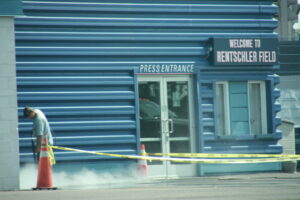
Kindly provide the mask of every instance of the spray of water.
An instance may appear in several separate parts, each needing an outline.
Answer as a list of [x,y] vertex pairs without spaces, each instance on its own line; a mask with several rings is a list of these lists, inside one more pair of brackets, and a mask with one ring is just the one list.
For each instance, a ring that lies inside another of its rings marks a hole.
[[25,167],[21,168],[20,173],[20,189],[30,189],[36,186],[37,174],[37,170],[35,165],[33,164],[27,164]]
[[[64,171],[58,172],[53,172],[53,181],[55,186],[61,189],[80,189],[103,188],[129,187],[142,182],[144,183],[149,181],[148,179],[140,177],[134,172],[127,176],[120,173],[98,173],[92,170],[86,168],[82,168],[81,170],[76,173],[68,173]],[[21,190],[26,190],[31,189],[36,186],[37,174],[37,167],[32,164],[28,164],[21,168],[20,175],[20,186]]]

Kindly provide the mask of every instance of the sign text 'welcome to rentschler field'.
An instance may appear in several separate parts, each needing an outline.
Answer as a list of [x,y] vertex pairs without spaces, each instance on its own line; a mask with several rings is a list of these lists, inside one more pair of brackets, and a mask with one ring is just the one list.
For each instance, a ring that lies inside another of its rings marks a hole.
[[213,43],[214,65],[273,65],[277,64],[278,60],[278,38],[214,38]]

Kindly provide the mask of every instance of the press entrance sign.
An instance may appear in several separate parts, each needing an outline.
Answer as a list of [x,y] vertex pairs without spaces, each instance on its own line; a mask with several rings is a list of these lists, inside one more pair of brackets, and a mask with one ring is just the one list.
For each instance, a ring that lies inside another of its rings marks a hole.
[[147,63],[139,65],[139,73],[142,74],[190,74],[194,73],[194,64],[190,63]]
[[278,63],[278,38],[213,38],[213,47],[212,51],[213,55],[213,64],[216,65],[274,65]]

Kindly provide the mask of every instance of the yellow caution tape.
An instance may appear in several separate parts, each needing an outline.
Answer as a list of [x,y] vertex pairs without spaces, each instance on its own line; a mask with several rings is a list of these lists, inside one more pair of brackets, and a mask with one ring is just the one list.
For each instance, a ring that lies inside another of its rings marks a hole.
[[50,163],[51,165],[55,165],[56,163],[56,162],[53,151],[52,147],[48,145],[49,157]]
[[[214,155],[215,157],[195,158],[182,158],[182,155],[189,156],[187,155],[192,155],[192,157],[200,156],[200,154],[169,154],[167,155],[181,155],[181,158],[175,157],[148,156],[130,155],[126,155],[106,153],[91,151],[82,150],[71,148],[55,146],[50,146],[54,149],[79,152],[80,153],[85,153],[98,155],[132,159],[141,159],[150,161],[154,160],[161,161],[169,161],[183,163],[195,163],[218,164],[231,164],[254,163],[262,163],[279,162],[283,162],[300,160],[300,155],[283,155],[263,154],[259,155],[253,154],[201,154],[201,155],[205,156],[210,156]],[[251,159],[231,159],[233,158],[242,158],[249,157],[249,155],[254,155],[258,157]],[[227,157],[221,159],[216,157],[220,157],[223,155]],[[228,155],[233,155],[230,159]],[[164,154],[154,154],[157,155],[166,155]],[[267,157],[273,157],[271,158],[265,158]]]
[[209,153],[171,153],[167,154],[159,153],[148,153],[148,155],[159,156],[181,157],[198,158],[287,158],[300,159],[300,155],[294,155],[288,154],[290,155],[284,154],[219,154],[213,153],[215,154]]

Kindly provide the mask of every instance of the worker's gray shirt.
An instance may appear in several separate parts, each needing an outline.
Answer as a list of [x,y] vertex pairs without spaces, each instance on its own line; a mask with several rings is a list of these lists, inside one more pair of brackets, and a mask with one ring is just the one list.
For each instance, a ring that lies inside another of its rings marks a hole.
[[33,120],[33,135],[38,136],[42,136],[43,138],[47,138],[50,145],[53,145],[53,140],[50,128],[49,123],[47,119],[43,113],[43,112],[37,109],[34,109],[35,114],[36,112],[36,116]]

